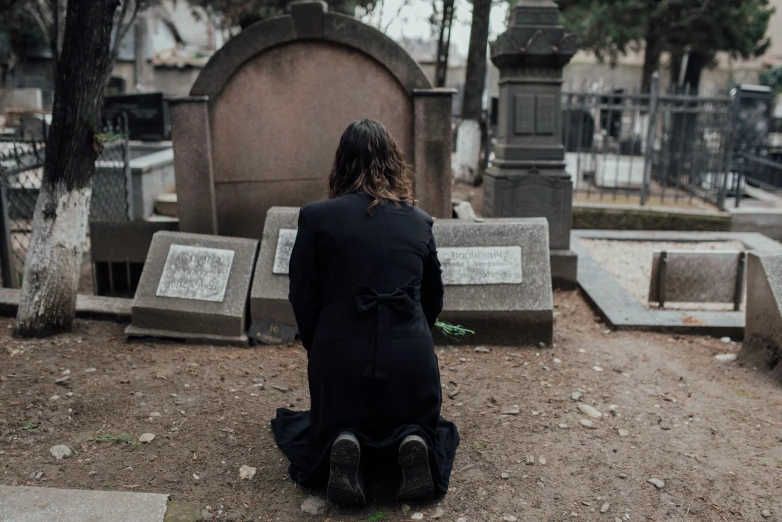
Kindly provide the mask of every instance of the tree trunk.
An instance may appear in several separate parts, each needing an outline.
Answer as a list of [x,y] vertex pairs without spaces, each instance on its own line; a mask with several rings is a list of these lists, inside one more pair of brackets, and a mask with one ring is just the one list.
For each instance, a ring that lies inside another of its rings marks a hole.
[[475,185],[481,180],[480,163],[480,155],[482,148],[482,135],[480,123],[483,97],[486,80],[487,59],[486,55],[489,30],[489,22],[492,0],[473,0],[473,13],[468,53],[462,112],[462,121],[458,128],[456,149],[453,166],[455,180]]
[[651,80],[653,73],[657,70],[662,52],[664,43],[662,38],[655,32],[655,28],[650,27],[645,40],[646,44],[645,46],[644,61],[642,76],[642,93],[649,93],[651,86]]
[[15,330],[21,336],[42,336],[70,328],[74,315],[80,267],[87,224],[94,166],[101,147],[99,132],[104,89],[110,69],[110,48],[113,19],[119,0],[80,0],[68,2],[64,41],[56,75],[52,123],[47,143],[42,184],[34,212],[31,240],[27,251],[22,290]]
[[697,51],[691,51],[689,57],[684,75],[684,82],[689,88],[689,92],[693,94],[697,94],[699,90],[699,86],[703,69],[705,68],[709,61],[709,58],[702,53]]
[[681,69],[683,61],[684,53],[677,51],[671,51],[670,56],[670,86],[673,88],[678,88],[679,84]]
[[435,87],[444,87],[446,83],[451,33],[451,29],[453,18],[454,0],[443,0],[443,10],[437,49],[436,65],[435,72]]

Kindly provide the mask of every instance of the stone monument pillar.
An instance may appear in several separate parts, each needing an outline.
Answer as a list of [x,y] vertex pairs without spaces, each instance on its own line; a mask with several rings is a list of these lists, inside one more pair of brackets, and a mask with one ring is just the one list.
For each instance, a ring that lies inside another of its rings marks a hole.
[[552,278],[557,286],[575,286],[577,257],[569,250],[572,219],[572,184],[570,176],[565,170],[562,124],[561,95],[563,68],[577,51],[576,36],[566,34],[559,20],[559,9],[553,0],[519,0],[512,10],[508,30],[491,43],[491,59],[500,70],[500,89],[498,119],[494,159],[484,178],[484,199],[483,212],[486,217],[545,217],[549,220]]

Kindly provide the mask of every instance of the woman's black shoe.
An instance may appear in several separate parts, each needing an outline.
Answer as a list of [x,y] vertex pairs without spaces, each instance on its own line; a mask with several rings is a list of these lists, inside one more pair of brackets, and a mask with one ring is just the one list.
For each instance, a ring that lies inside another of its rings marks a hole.
[[402,483],[397,496],[397,501],[405,501],[424,500],[434,497],[434,487],[429,462],[427,446],[425,442],[420,436],[410,435],[403,440],[399,448],[399,461],[402,472]]
[[330,461],[330,474],[327,491],[328,497],[332,502],[342,505],[362,505],[366,502],[361,482],[360,471],[360,446],[356,437],[351,432],[344,432],[337,437],[331,448]]

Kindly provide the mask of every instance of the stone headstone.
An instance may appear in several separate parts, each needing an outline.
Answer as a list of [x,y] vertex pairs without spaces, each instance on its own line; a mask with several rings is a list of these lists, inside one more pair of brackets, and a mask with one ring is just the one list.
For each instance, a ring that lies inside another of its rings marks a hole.
[[746,323],[744,341],[738,359],[747,366],[760,368],[767,371],[778,381],[782,382],[782,254],[749,253],[747,257],[747,286]]
[[39,110],[43,109],[43,100],[41,88],[4,88],[0,90],[0,115],[8,108],[34,110]]
[[[444,312],[440,315],[442,320],[475,330],[476,334],[468,337],[470,342],[515,345],[541,342],[550,344],[553,334],[552,293],[548,241],[548,227],[545,218],[508,218],[467,221],[450,219],[435,221],[434,232],[446,287]],[[274,207],[268,212],[251,293],[251,314],[253,323],[295,326],[296,322],[288,300],[288,264],[298,218],[298,207]],[[453,342],[436,333],[436,341]],[[275,339],[268,344],[278,344]]]
[[117,124],[126,113],[131,140],[162,141],[168,139],[170,133],[169,117],[167,103],[162,92],[114,95],[104,97],[104,121]]
[[[465,339],[470,343],[520,346],[526,344],[551,343],[553,334],[552,290],[548,225],[544,218],[501,218],[467,222],[459,220],[437,220],[433,229],[446,285],[444,309],[440,316],[441,320],[454,324],[460,324],[476,332]],[[474,254],[459,261],[459,268],[449,266],[454,253],[460,253],[466,251]],[[440,343],[453,343],[436,331],[435,340]],[[468,274],[473,274],[474,281],[468,281]]]
[[[742,253],[738,251],[667,250],[667,265],[665,273],[665,302],[708,303],[733,303],[736,297],[737,277],[745,277],[740,265]],[[661,252],[654,252],[653,257],[649,297],[649,302],[660,302],[660,264]]]
[[18,133],[20,138],[24,139],[40,141],[46,139],[48,132],[48,125],[44,115],[40,114],[29,114],[21,117],[18,126]]
[[128,337],[158,337],[228,344],[246,344],[245,325],[245,309],[258,243],[254,240],[158,231],[153,237],[132,306],[132,324],[125,330]]
[[297,229],[299,207],[273,207],[267,213],[260,250],[253,280],[250,305],[252,322],[276,323],[295,328],[296,322],[288,298],[289,284],[288,265]]
[[321,199],[340,137],[349,123],[367,117],[381,122],[396,141],[405,159],[414,166],[415,194],[421,208],[438,217],[451,217],[451,90],[435,89],[420,66],[403,48],[376,29],[354,18],[329,11],[324,2],[294,2],[286,16],[270,17],[247,28],[215,53],[200,73],[187,98],[172,102],[172,134],[175,156],[181,231],[261,238],[267,211],[274,206],[300,206]]

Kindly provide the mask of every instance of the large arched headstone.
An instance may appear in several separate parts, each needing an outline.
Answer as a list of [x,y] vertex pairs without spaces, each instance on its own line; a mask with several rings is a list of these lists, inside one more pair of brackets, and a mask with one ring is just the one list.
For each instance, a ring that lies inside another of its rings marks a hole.
[[421,207],[435,216],[450,217],[451,91],[432,89],[431,83],[407,52],[380,32],[350,17],[327,12],[322,1],[293,4],[291,14],[258,22],[235,37],[213,56],[194,84],[189,97],[172,102],[172,135],[174,146],[179,219],[181,231],[261,238],[266,212],[272,206],[299,206],[325,197],[326,180],[341,133],[350,122],[368,117],[382,122],[396,139],[415,172],[415,193]]

